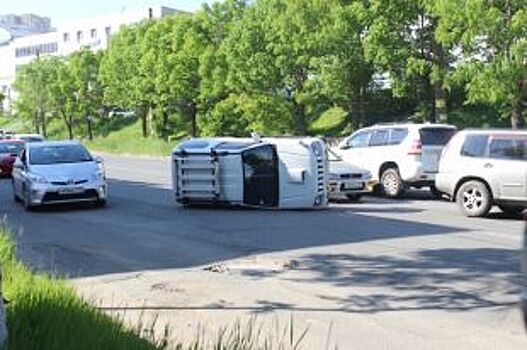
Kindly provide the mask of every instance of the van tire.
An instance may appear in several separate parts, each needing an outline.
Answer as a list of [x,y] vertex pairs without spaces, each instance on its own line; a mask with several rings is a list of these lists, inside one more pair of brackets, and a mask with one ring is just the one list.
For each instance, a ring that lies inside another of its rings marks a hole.
[[384,170],[381,176],[380,182],[383,190],[384,195],[389,198],[398,198],[404,191],[404,184],[402,180],[398,170],[395,168],[389,168]]
[[468,217],[485,217],[489,212],[493,203],[492,194],[483,182],[476,180],[471,180],[462,184],[457,193],[456,200],[462,212]]

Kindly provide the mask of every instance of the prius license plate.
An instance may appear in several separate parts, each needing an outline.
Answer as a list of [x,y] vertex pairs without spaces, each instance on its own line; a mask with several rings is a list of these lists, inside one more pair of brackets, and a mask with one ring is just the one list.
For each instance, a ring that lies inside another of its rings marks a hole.
[[65,187],[58,190],[59,194],[75,194],[84,192],[84,189],[81,187]]

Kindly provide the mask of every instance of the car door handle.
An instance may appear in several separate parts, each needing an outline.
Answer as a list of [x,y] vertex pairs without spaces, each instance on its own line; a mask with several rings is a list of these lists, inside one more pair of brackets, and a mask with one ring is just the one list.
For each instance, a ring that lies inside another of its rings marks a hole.
[[490,169],[488,168],[492,168],[495,166],[491,163],[486,163],[484,166],[484,168]]

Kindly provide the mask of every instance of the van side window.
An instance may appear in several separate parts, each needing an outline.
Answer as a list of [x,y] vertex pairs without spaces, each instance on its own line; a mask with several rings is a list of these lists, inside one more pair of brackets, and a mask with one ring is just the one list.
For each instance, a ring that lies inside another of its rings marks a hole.
[[487,135],[467,135],[464,142],[463,146],[461,150],[461,155],[468,157],[484,157],[488,142],[489,136]]
[[406,137],[408,134],[408,129],[402,128],[396,128],[391,130],[390,136],[388,144],[391,145],[397,145],[401,143]]
[[515,160],[526,160],[527,140],[517,139],[492,139],[489,146],[489,157],[494,159]]
[[365,132],[360,132],[355,135],[348,141],[348,145],[352,148],[356,148],[367,147],[370,137],[371,132],[369,131],[363,131]]
[[370,146],[382,146],[387,144],[388,142],[389,135],[389,131],[390,130],[387,129],[383,130],[375,130],[372,134],[370,142]]

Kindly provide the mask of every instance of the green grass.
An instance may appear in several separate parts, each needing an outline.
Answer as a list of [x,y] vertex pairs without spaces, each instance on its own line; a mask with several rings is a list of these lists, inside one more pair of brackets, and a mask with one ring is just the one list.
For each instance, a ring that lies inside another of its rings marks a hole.
[[330,136],[340,136],[351,133],[347,128],[346,112],[340,108],[335,107],[329,109],[321,115],[310,124],[309,129],[310,133],[315,135]]
[[34,274],[16,258],[15,245],[4,224],[0,229],[0,260],[3,272],[3,285],[4,297],[10,301],[7,310],[7,321],[9,333],[7,349],[82,349],[127,349],[150,350],[161,349],[146,340],[142,339],[133,331],[126,328],[120,323],[97,310],[80,299],[65,281],[52,278],[44,274]]
[[[139,120],[133,120],[129,124],[119,128],[114,128],[110,127],[104,130],[99,130],[99,135],[92,141],[85,140],[86,144],[91,150],[119,154],[143,155],[154,156],[169,156],[177,141],[169,142],[157,137],[143,138],[141,130],[141,124]],[[175,139],[185,137],[182,133]]]

